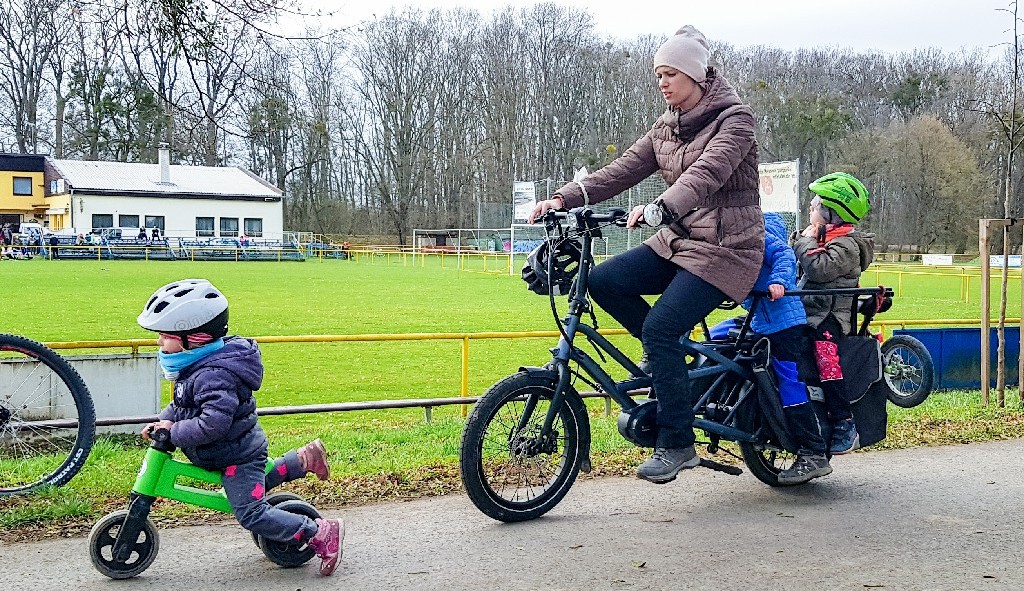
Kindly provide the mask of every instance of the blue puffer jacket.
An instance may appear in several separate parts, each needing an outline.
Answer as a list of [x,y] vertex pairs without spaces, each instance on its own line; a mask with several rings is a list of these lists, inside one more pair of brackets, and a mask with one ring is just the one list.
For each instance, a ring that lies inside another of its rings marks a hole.
[[263,366],[259,349],[254,340],[238,337],[227,337],[224,347],[181,371],[174,385],[173,401],[160,413],[159,418],[174,421],[171,431],[171,443],[180,448],[192,463],[209,470],[218,470],[230,465],[251,461],[267,450],[268,441],[257,420],[254,392],[260,388],[263,376]]
[[[781,284],[788,290],[796,289],[797,263],[794,251],[788,244],[784,219],[777,213],[767,211],[764,215],[765,227],[765,253],[763,263],[753,289],[755,291],[767,292],[769,284]],[[787,296],[772,302],[765,296],[758,305],[751,326],[757,333],[768,335],[795,326],[807,323],[806,313],[800,298],[793,296]],[[750,310],[754,297],[748,297],[742,304],[745,309]]]

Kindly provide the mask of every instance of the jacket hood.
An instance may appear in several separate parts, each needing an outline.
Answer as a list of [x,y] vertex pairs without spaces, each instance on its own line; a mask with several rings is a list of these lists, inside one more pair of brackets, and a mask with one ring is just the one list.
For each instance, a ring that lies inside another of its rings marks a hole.
[[781,215],[775,212],[766,212],[763,214],[765,223],[765,230],[767,234],[785,243],[788,238],[785,222]]
[[189,373],[193,373],[201,368],[221,368],[232,372],[249,388],[255,392],[261,387],[264,369],[259,348],[254,340],[241,337],[233,336],[225,338],[225,344],[223,348],[198,362],[189,368]]
[[854,231],[850,235],[856,242],[859,248],[860,258],[860,268],[863,273],[873,261],[873,243],[874,235],[870,233],[863,233],[858,231]]

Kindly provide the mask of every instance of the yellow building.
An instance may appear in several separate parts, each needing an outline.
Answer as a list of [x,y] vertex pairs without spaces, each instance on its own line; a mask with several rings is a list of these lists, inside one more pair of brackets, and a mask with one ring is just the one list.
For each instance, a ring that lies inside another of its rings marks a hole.
[[46,156],[27,154],[0,154],[0,224],[11,223],[16,232],[20,223],[31,222],[42,224],[52,231],[63,229],[67,225],[69,196],[65,194],[50,195],[54,193],[63,193],[50,186],[52,174],[48,173],[48,164]]

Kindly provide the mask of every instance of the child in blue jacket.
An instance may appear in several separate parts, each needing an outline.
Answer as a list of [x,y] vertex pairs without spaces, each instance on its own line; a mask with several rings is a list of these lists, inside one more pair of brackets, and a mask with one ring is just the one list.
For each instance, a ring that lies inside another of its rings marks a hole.
[[156,428],[170,431],[170,442],[181,450],[194,465],[221,473],[223,487],[237,520],[245,528],[270,540],[310,545],[321,559],[320,573],[324,575],[332,574],[341,558],[345,527],[340,519],[312,519],[271,506],[265,499],[265,492],[283,483],[314,473],[321,481],[329,478],[329,469],[323,444],[318,440],[276,459],[274,469],[267,474],[268,440],[257,419],[254,392],[260,388],[263,376],[263,366],[258,345],[253,340],[234,336],[227,338],[228,306],[225,296],[208,281],[191,279],[171,283],[160,288],[150,297],[137,320],[142,327],[158,333],[158,360],[166,378],[173,381],[173,400],[159,415],[159,421],[146,425],[141,434],[147,440]]
[[[770,343],[773,362],[780,384],[786,380],[814,384],[819,381],[813,353],[813,331],[809,328],[803,304],[798,296],[783,296],[785,291],[796,287],[797,263],[794,251],[788,244],[785,223],[779,214],[767,211],[764,215],[765,227],[765,253],[762,266],[753,290],[768,292],[769,298],[762,298],[754,311],[750,326],[754,331],[767,337]],[[806,386],[781,389],[783,408],[787,423],[799,447],[797,458],[793,465],[779,474],[780,484],[799,484],[831,473],[825,442],[820,431],[825,419],[820,402],[809,398]],[[742,304],[749,311],[753,305],[753,297],[748,297]]]

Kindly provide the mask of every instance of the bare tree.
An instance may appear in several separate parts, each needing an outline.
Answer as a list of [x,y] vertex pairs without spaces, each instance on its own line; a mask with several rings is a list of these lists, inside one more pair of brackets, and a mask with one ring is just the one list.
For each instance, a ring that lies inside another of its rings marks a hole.
[[38,130],[38,113],[43,87],[44,73],[60,39],[56,33],[54,16],[63,12],[64,4],[62,0],[10,0],[0,4],[0,94],[10,103],[11,119],[7,124],[12,131],[19,151],[23,153],[36,152],[40,140]]

